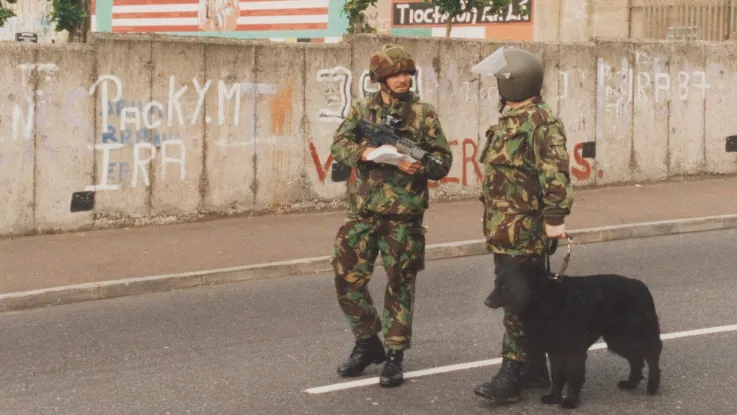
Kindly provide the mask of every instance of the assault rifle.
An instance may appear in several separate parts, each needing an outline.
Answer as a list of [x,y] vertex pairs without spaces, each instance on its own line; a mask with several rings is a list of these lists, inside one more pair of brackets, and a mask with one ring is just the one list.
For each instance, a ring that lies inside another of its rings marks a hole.
[[[425,151],[414,141],[401,137],[396,134],[396,126],[400,120],[395,120],[392,116],[388,116],[383,124],[376,124],[362,118],[358,120],[357,130],[357,134],[367,139],[370,146],[377,148],[384,144],[394,146],[400,154],[408,155],[416,160],[420,161],[425,158],[437,164],[442,164],[441,160]],[[350,167],[337,162],[332,164],[331,181],[338,182],[346,181],[350,175]]]

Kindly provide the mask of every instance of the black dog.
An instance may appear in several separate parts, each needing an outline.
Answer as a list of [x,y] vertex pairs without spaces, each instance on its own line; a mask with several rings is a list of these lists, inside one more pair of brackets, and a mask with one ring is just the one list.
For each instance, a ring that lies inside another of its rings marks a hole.
[[[621,389],[635,389],[643,378],[642,373],[645,360],[648,366],[647,392],[651,395],[658,391],[660,382],[659,358],[662,349],[659,322],[651,292],[643,282],[618,275],[595,275],[580,277],[562,277],[558,280],[552,279],[547,271],[531,263],[510,262],[496,272],[495,286],[487,301],[491,308],[503,307],[506,311],[519,314],[525,327],[531,343],[543,348],[549,356],[551,368],[551,392],[541,398],[544,404],[561,404],[562,408],[572,409],[577,407],[581,389],[585,379],[585,366],[589,347],[602,337],[608,346],[608,350],[627,359],[630,365],[629,379],[618,382]],[[567,397],[562,397],[563,386],[567,383]]]

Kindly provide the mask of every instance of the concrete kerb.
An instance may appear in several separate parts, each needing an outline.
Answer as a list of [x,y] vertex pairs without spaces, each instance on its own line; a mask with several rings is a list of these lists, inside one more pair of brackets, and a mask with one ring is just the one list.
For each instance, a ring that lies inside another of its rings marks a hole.
[[[0,295],[0,312],[28,309],[79,302],[166,291],[208,285],[300,275],[305,274],[327,272],[331,270],[330,256],[318,257],[219,269],[90,283],[5,294]],[[640,223],[573,230],[569,232],[575,244],[582,244],[649,237],[737,228],[737,214]],[[483,239],[428,245],[426,249],[426,260],[434,260],[486,254],[487,252]]]

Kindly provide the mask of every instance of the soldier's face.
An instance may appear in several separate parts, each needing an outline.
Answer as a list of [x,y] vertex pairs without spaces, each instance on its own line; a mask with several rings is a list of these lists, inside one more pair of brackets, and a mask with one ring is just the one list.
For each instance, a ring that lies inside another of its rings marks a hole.
[[408,91],[411,83],[411,78],[409,74],[405,73],[399,73],[386,78],[386,82],[389,89],[396,93],[403,93]]

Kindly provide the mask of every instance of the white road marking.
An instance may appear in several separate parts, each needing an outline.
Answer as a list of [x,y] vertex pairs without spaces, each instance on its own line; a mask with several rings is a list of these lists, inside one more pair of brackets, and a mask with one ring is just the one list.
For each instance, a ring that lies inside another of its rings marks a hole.
[[[496,358],[487,360],[444,366],[414,371],[405,373],[403,378],[407,379],[444,373],[455,371],[464,370],[493,365],[501,363],[502,358]],[[305,392],[312,394],[318,394],[371,385],[378,384],[380,378],[375,377],[306,389]],[[664,334],[661,334],[661,339],[667,340],[709,334],[737,331],[737,325],[732,325],[707,328]],[[590,346],[589,350],[606,349],[606,344],[602,342]]]

